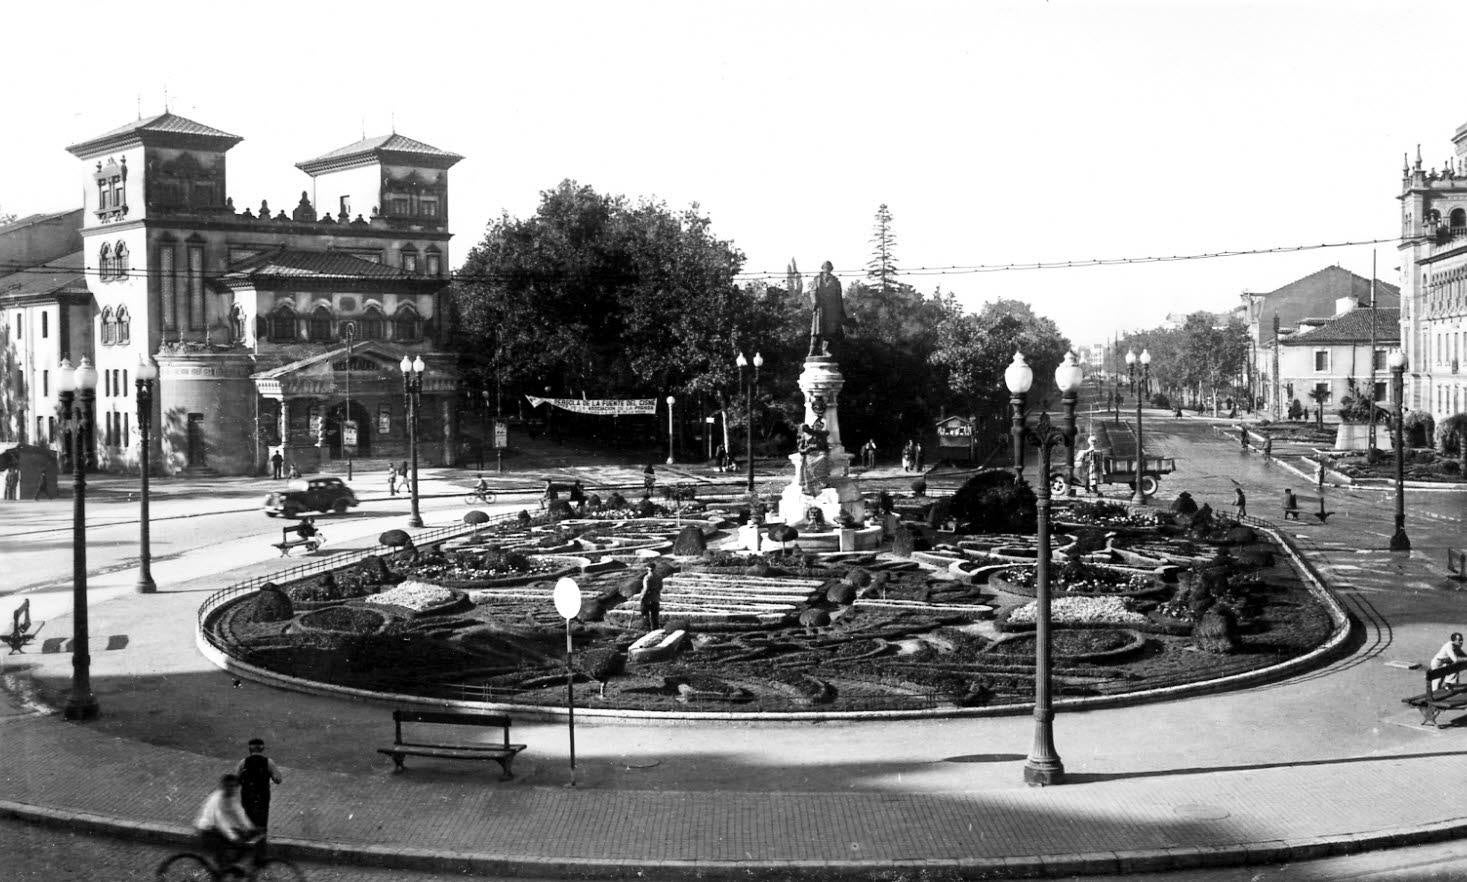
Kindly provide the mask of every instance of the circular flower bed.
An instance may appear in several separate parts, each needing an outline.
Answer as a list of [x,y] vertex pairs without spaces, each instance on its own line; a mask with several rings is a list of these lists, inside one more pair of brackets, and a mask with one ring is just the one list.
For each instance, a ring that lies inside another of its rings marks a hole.
[[297,624],[307,630],[353,633],[374,633],[385,624],[386,618],[382,613],[375,610],[353,606],[332,606],[302,614],[297,620]]
[[[1052,566],[1050,574],[1050,587],[1056,595],[1064,594],[1084,596],[1137,596],[1149,594],[1166,588],[1157,584],[1155,574],[1132,571],[1080,562]],[[1034,596],[1037,589],[1037,570],[1032,567],[1012,567],[990,574],[991,587],[1024,596]]]
[[[1131,609],[1129,599],[1114,596],[1094,597],[1065,596],[1053,598],[1050,604],[1052,623],[1056,625],[1145,625],[1148,621],[1146,616]],[[1005,622],[1005,626],[1023,628],[1035,625],[1036,604],[1031,602],[1010,610]]]
[[404,581],[391,589],[365,598],[366,603],[371,604],[395,606],[420,613],[449,607],[456,603],[460,595],[446,588],[419,581]]
[[[1072,661],[1116,661],[1143,648],[1147,638],[1142,634],[1127,629],[1096,628],[1057,630],[1051,634],[1051,650],[1054,655]],[[1032,659],[1035,653],[1034,634],[1027,633],[1014,636],[994,644],[985,651],[984,655]]]

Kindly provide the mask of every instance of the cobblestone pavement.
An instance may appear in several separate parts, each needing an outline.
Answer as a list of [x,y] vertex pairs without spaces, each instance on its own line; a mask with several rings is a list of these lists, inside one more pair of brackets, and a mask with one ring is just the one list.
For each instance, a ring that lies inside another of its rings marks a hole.
[[[423,761],[401,776],[372,749],[391,734],[385,704],[294,694],[235,680],[204,661],[192,646],[192,612],[209,590],[279,563],[209,554],[182,559],[158,596],[117,595],[91,609],[94,684],[104,715],[84,725],[30,712],[29,683],[61,695],[70,675],[68,656],[58,653],[9,657],[0,726],[8,760],[0,769],[0,808],[55,820],[181,834],[199,800],[252,734],[267,738],[288,779],[276,795],[274,837],[282,845],[425,860],[424,849],[457,856],[491,872],[603,872],[905,873],[941,868],[1099,871],[1317,853],[1331,845],[1379,845],[1467,830],[1467,815],[1447,788],[1467,767],[1460,729],[1424,729],[1398,699],[1418,689],[1421,675],[1386,663],[1424,661],[1464,617],[1461,599],[1442,578],[1435,549],[1451,538],[1450,522],[1415,516],[1408,522],[1418,549],[1408,556],[1380,552],[1389,529],[1379,495],[1344,498],[1330,525],[1288,524],[1314,566],[1335,580],[1344,603],[1362,622],[1355,651],[1325,668],[1262,688],[1172,702],[1079,713],[1062,706],[1054,728],[1072,783],[1039,791],[1022,787],[1020,772],[1033,723],[1024,717],[810,724],[630,723],[578,718],[578,787],[568,790],[565,728],[558,721],[517,723],[518,737],[530,744],[509,784],[480,769]],[[1202,501],[1231,499],[1231,480],[1243,481],[1263,512],[1279,477],[1269,464],[1211,441],[1203,424],[1158,422],[1147,434],[1180,458],[1163,492],[1190,489]]]

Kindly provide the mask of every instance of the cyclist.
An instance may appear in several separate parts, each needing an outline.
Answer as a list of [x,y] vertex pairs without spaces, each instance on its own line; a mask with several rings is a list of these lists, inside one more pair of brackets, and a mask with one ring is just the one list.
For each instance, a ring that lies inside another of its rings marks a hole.
[[486,480],[482,474],[479,474],[474,490],[475,493],[481,496],[487,496],[489,491],[489,486]]
[[245,852],[259,838],[259,831],[252,825],[241,803],[239,778],[233,774],[226,774],[220,780],[218,788],[211,793],[202,806],[195,822],[195,827],[199,832],[204,850],[213,856],[216,867],[223,868],[237,864]]

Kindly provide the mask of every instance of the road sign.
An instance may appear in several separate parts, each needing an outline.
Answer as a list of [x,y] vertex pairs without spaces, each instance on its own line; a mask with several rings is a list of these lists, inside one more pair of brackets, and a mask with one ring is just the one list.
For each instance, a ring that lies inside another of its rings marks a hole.
[[343,446],[354,448],[358,445],[358,427],[356,421],[352,420],[346,420],[343,425]]
[[563,618],[569,620],[578,615],[582,607],[582,597],[578,584],[567,576],[558,580],[555,586],[553,594],[554,603],[557,611]]
[[501,421],[496,421],[494,427],[494,445],[498,448],[507,448],[508,430],[507,422]]

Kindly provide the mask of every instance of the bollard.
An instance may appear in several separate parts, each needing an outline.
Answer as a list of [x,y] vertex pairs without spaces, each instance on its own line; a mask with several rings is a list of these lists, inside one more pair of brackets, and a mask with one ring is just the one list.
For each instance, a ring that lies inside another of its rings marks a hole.
[[348,482],[352,481],[353,475],[353,460],[350,456],[348,459]]

